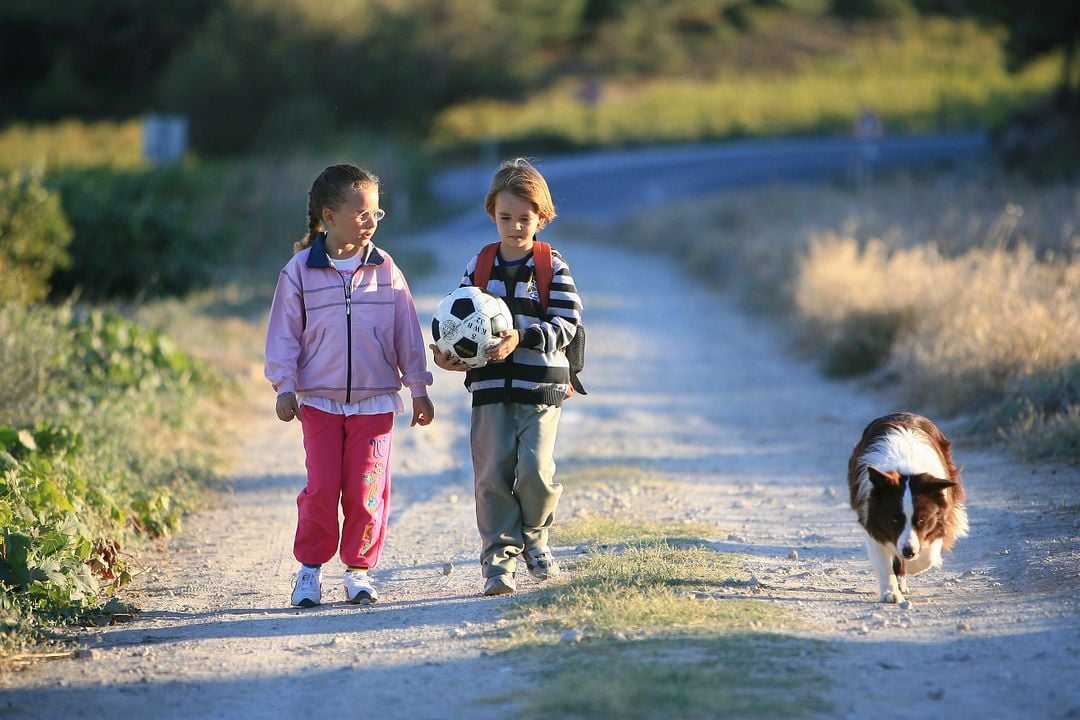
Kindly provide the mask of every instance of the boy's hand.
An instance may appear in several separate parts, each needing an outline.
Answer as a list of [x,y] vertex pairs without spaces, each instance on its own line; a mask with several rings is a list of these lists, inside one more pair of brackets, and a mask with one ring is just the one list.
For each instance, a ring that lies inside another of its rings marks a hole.
[[501,331],[500,335],[503,339],[496,345],[487,350],[485,354],[489,361],[499,361],[503,360],[509,356],[519,344],[521,335],[518,330],[513,329]]
[[435,416],[433,403],[428,396],[412,398],[413,411],[412,420],[409,427],[419,425],[424,426],[428,425],[433,421]]
[[468,370],[468,366],[458,358],[448,351],[442,351],[435,343],[428,346],[433,351],[433,359],[436,365],[444,370],[464,372]]
[[291,392],[286,392],[277,396],[276,407],[276,413],[280,420],[287,422],[299,416],[299,405],[295,394]]

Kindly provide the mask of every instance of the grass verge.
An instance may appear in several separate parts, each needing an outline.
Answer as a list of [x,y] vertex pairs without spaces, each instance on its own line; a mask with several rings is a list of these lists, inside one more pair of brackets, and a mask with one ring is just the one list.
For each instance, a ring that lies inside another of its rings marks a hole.
[[27,307],[0,306],[0,417],[0,551],[0,666],[20,666],[63,638],[63,626],[107,623],[135,611],[118,594],[139,570],[138,550],[146,541],[176,532],[185,514],[197,507],[226,455],[220,436],[230,384],[219,371],[178,348],[169,338],[113,312],[75,306]]
[[700,545],[708,538],[720,535],[719,528],[705,523],[658,522],[653,521],[641,523],[630,521],[622,517],[599,516],[595,517],[585,515],[557,525],[552,532],[552,542],[558,545],[595,546],[619,546],[628,542],[627,538],[633,538],[633,543],[665,543],[674,547],[681,547],[688,543]]
[[612,78],[595,104],[582,103],[575,95],[576,83],[559,83],[522,101],[476,100],[447,108],[438,114],[429,141],[434,150],[496,142],[513,147],[543,141],[555,147],[620,146],[644,143],[689,142],[737,137],[803,134],[848,134],[861,109],[874,107],[892,133],[978,127],[999,128],[1009,116],[1052,91],[1060,70],[1052,57],[1014,73],[1007,72],[1001,38],[969,21],[922,18],[860,28],[834,52],[810,55],[783,72],[750,68],[707,78],[635,78],[629,81]]
[[1003,437],[1023,458],[1074,461],[1078,460],[1080,401],[1080,238],[1076,226],[1075,183],[1037,185],[981,167],[977,173],[893,174],[863,188],[774,186],[755,192],[727,193],[706,201],[682,205],[627,222],[617,235],[640,248],[652,247],[659,236],[704,281],[731,290],[746,308],[788,320],[801,347],[831,375],[845,377],[869,376],[894,383],[898,399],[923,414],[968,418],[972,433]]
[[726,590],[744,581],[737,557],[708,549],[700,537],[716,532],[711,526],[685,526],[620,519],[574,521],[560,531],[557,541],[584,540],[591,550],[564,566],[568,572],[547,582],[540,590],[521,595],[506,611],[505,625],[490,646],[517,666],[523,657],[544,676],[522,702],[524,717],[629,718],[661,718],[792,717],[825,710],[824,683],[814,658],[824,646],[775,632],[792,621],[780,608],[762,601],[726,598]]
[[809,657],[822,651],[821,644],[762,632],[734,631],[711,637],[581,643],[570,649],[529,649],[528,666],[544,668],[541,689],[522,698],[520,718],[556,718],[646,720],[677,718],[688,720],[731,718],[783,718],[817,716],[830,708],[823,698],[822,678]]

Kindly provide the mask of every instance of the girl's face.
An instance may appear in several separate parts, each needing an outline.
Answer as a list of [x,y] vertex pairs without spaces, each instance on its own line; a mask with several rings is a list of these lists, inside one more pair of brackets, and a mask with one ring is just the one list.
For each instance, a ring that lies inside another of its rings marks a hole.
[[[523,256],[531,249],[535,233],[542,227],[540,216],[531,202],[505,190],[498,193],[495,198],[493,219],[497,226],[503,250],[509,251],[512,256],[505,259],[516,259]],[[508,253],[504,252],[504,258]]]
[[337,250],[348,250],[352,248],[363,248],[369,243],[377,228],[378,222],[385,214],[379,207],[379,192],[376,186],[365,185],[358,188],[352,188],[346,192],[344,200],[337,209],[325,208],[323,212],[323,219],[330,245]]

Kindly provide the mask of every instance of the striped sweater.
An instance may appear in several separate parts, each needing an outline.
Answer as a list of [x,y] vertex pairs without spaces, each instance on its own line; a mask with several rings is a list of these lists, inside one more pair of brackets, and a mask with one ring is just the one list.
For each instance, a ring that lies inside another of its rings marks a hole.
[[[541,317],[541,304],[535,279],[534,262],[531,254],[512,287],[508,288],[501,256],[497,256],[486,291],[505,300],[514,318],[514,327],[524,331],[520,344],[508,358],[467,372],[465,383],[471,394],[473,406],[505,402],[524,404],[559,406],[566,397],[570,380],[569,364],[563,351],[575,335],[582,313],[582,305],[569,266],[558,251],[552,248],[553,274],[546,317]],[[468,262],[461,286],[473,286],[478,254]]]

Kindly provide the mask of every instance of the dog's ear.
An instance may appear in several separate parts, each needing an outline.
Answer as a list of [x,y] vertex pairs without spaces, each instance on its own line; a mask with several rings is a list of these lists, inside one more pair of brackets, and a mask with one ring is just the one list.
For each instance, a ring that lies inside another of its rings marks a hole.
[[875,489],[884,490],[891,488],[897,488],[900,476],[898,472],[894,471],[885,473],[872,466],[867,466],[869,480]]
[[914,494],[928,494],[937,491],[941,491],[956,486],[956,482],[946,479],[937,478],[927,473],[922,473],[911,477],[911,489]]

